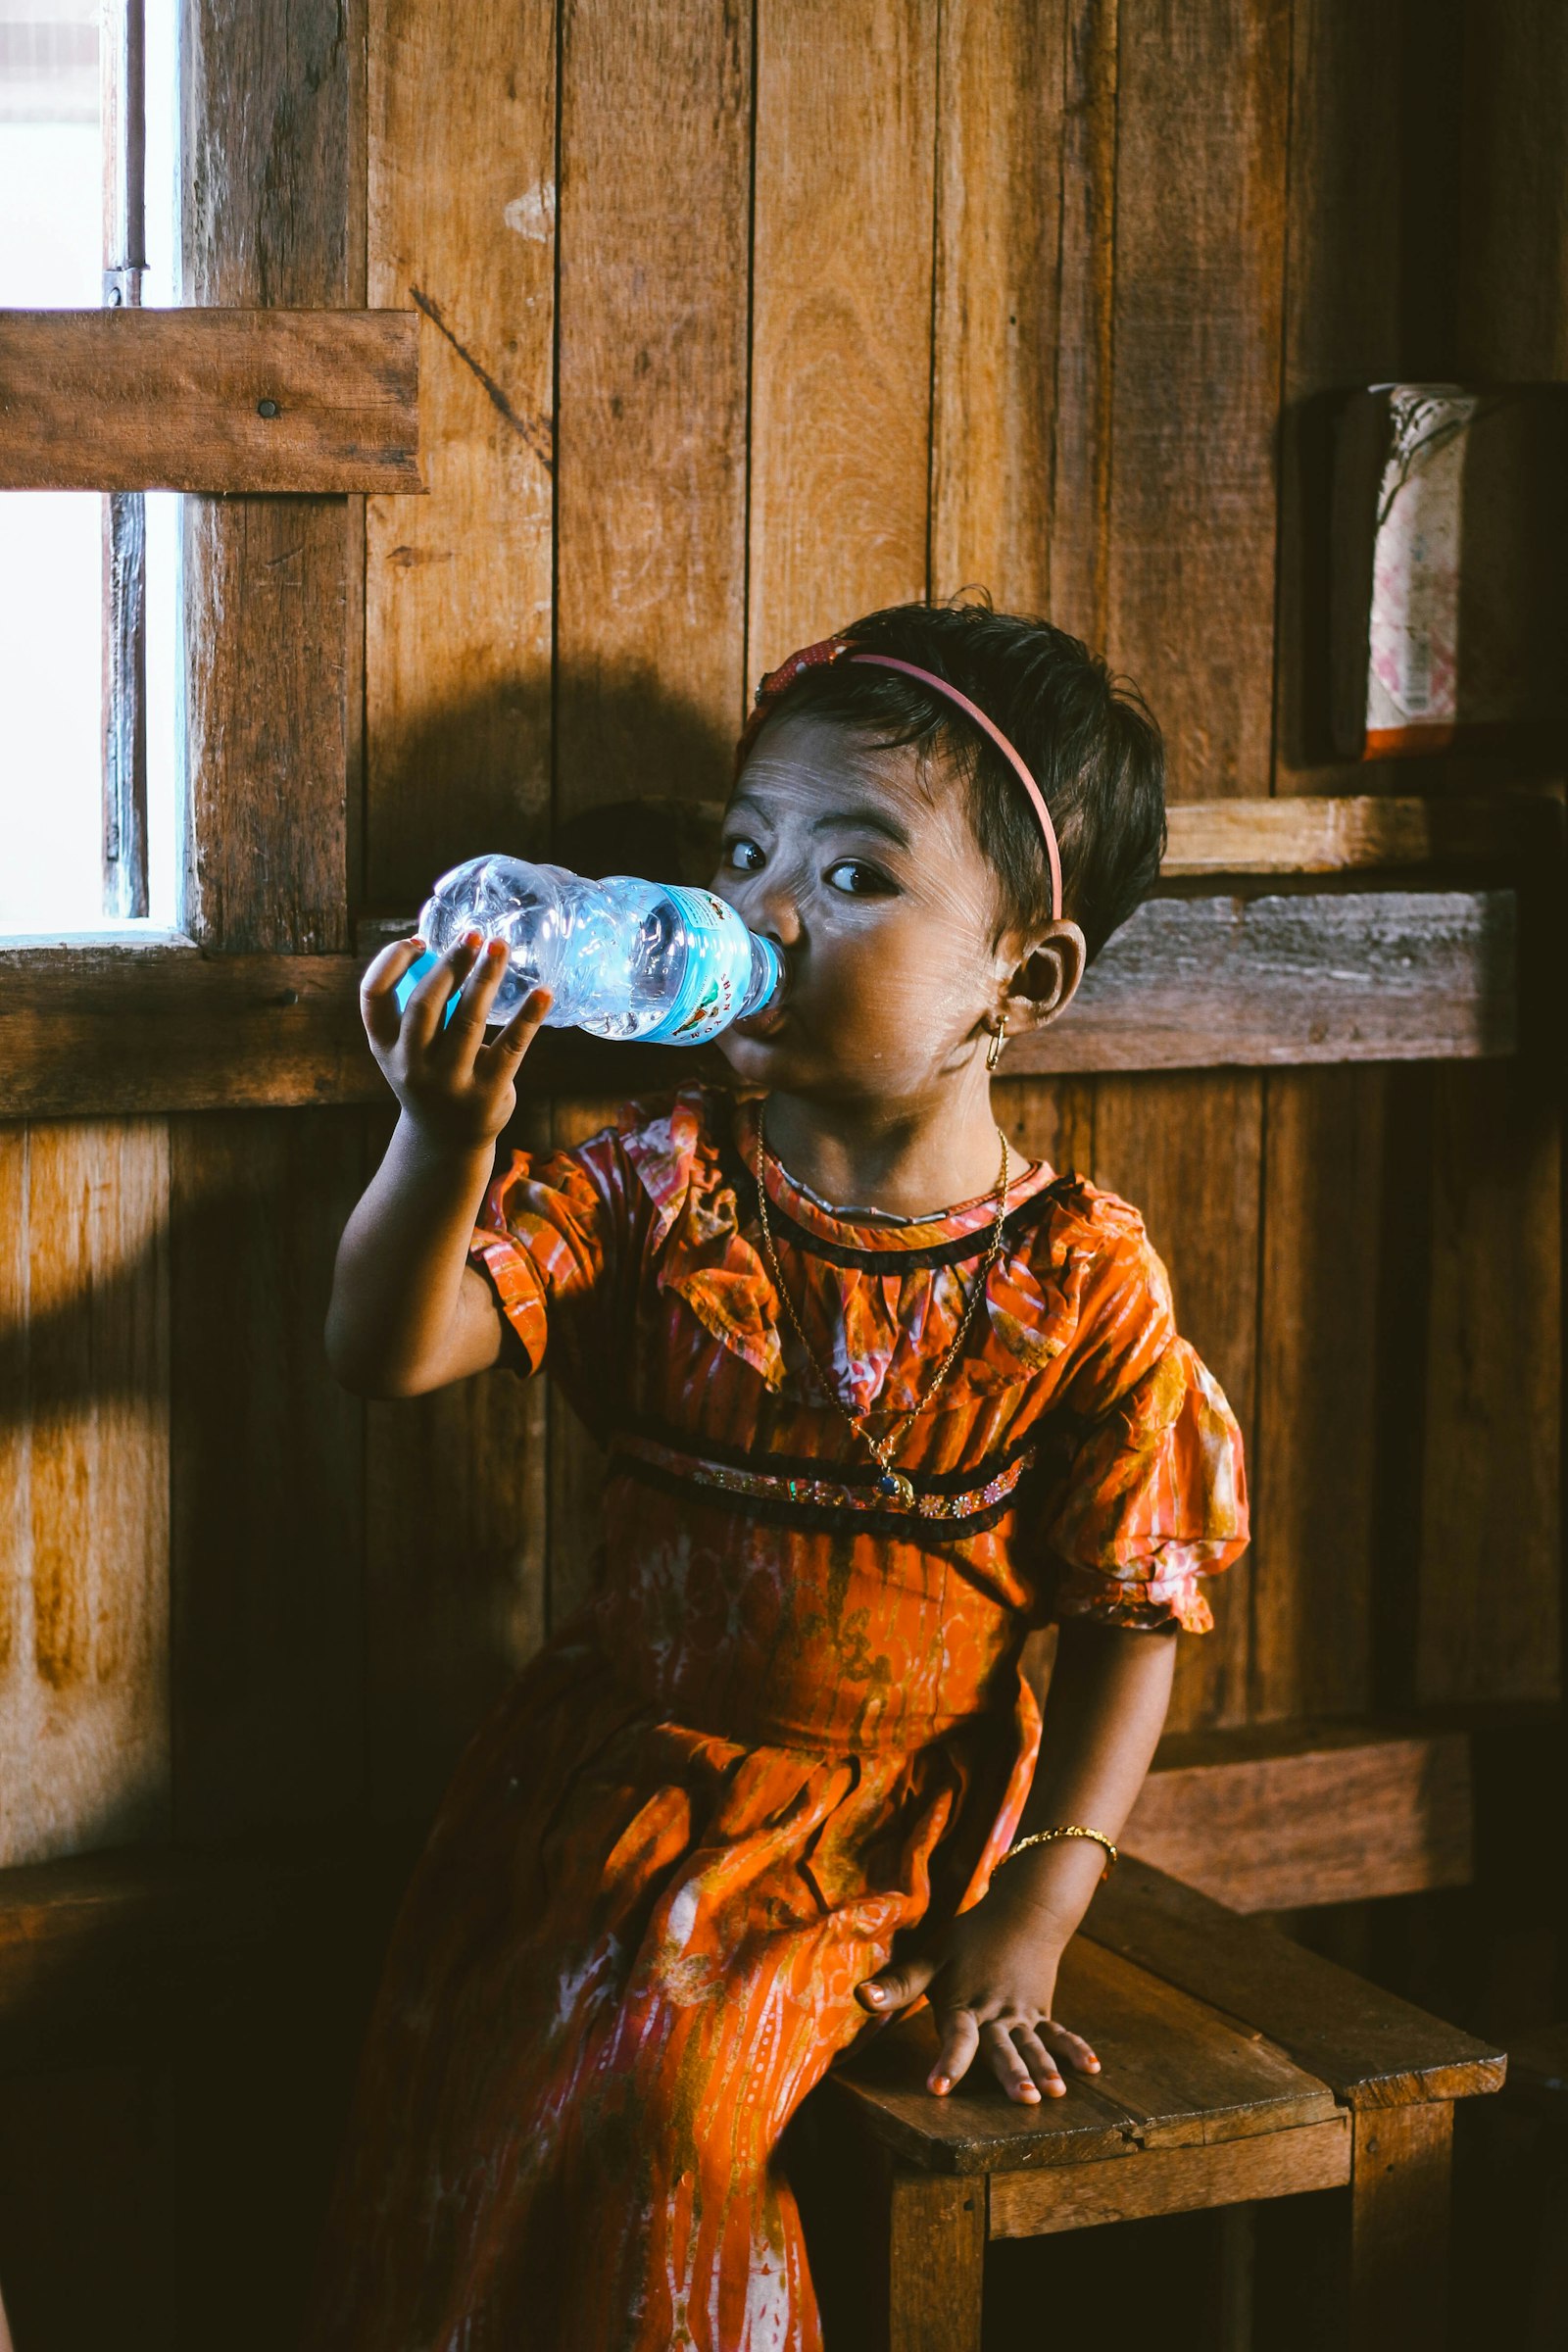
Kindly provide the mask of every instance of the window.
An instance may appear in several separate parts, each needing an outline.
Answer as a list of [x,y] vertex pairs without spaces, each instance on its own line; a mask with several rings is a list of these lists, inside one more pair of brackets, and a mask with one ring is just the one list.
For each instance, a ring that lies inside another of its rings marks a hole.
[[[178,920],[178,498],[174,493],[0,492],[0,933],[34,935],[173,927]],[[122,299],[168,307],[177,300],[175,0],[0,0],[0,307],[85,308]]]

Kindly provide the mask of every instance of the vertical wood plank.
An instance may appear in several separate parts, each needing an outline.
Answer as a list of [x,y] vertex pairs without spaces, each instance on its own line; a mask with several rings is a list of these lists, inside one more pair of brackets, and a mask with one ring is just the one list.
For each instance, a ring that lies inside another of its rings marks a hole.
[[1108,634],[1111,657],[1149,695],[1166,735],[1173,798],[1218,797],[1259,789],[1269,770],[1275,563],[1274,441],[1279,398],[1290,12],[1284,0],[1120,0],[1113,344],[1115,357]]
[[1279,635],[1274,773],[1278,792],[1361,792],[1378,788],[1377,770],[1334,758],[1329,721],[1330,507],[1335,417],[1341,395],[1357,385],[1396,378],[1403,366],[1399,290],[1402,227],[1403,25],[1397,9],[1367,9],[1356,0],[1297,0],[1292,21],[1287,268],[1284,326],[1280,479]]
[[1051,618],[1100,651],[1106,643],[1108,623],[1117,145],[1118,0],[1068,0],[1065,11],[1059,202],[1058,340],[1055,356],[1049,561]]
[[980,2352],[987,2219],[987,2189],[984,2178],[935,2175],[895,2164],[891,2169],[888,2236],[888,2352]]
[[188,792],[184,925],[205,946],[231,953],[281,948],[301,953],[340,951],[348,945],[346,643],[349,557],[347,501],[341,498],[232,497],[220,500],[188,496],[182,501],[186,590]]
[[372,305],[421,310],[421,446],[427,497],[369,499],[367,517],[367,898],[375,906],[418,906],[440,871],[489,847],[535,855],[545,847],[550,783],[556,219],[556,15],[554,0],[523,0],[509,10],[440,11],[412,0],[369,0],[368,284]]
[[[1153,0],[1120,0],[1118,22],[1106,629],[1110,659],[1142,686],[1165,734],[1171,799],[1255,792],[1269,772],[1276,531],[1273,472],[1284,277],[1289,11],[1276,0],[1209,0],[1174,11]],[[1100,1082],[1096,1123],[1097,1177],[1139,1204],[1172,1272],[1181,1324],[1226,1388],[1251,1446],[1254,1402],[1261,1119],[1260,1082],[1237,1076]],[[1247,1711],[1250,1590],[1246,1563],[1210,1589],[1215,1633],[1182,1644],[1169,1719],[1173,1729],[1241,1719]]]
[[1251,1484],[1256,1533],[1250,1555],[1254,1617],[1251,1711],[1261,1718],[1351,1712],[1373,1704],[1373,1589],[1380,1559],[1377,1494],[1382,1440],[1378,1252],[1384,1149],[1384,1088],[1348,1069],[1271,1073],[1266,1083],[1264,1155],[1266,1174],[1260,1303],[1257,1430]]
[[1394,2340],[1440,2345],[1446,2334],[1451,2196],[1452,2104],[1434,2103],[1358,2110],[1352,2118],[1351,2225],[1347,2340],[1350,2352],[1377,2352]]
[[[674,12],[617,10],[602,0],[569,0],[563,21],[560,369],[563,421],[559,505],[557,820],[568,820],[620,794],[724,795],[744,698],[753,67],[751,13],[717,0]],[[601,1540],[602,1451],[559,1394],[550,1402],[548,1622],[555,1628],[586,1598]],[[552,1140],[558,1148],[585,1139],[614,1116],[614,1102],[573,1100],[553,1105]]]
[[0,1316],[6,1370],[0,1419],[0,1861],[8,1864],[167,1835],[170,1794],[168,1677],[169,1281],[165,1237],[170,1174],[165,1121],[65,1122],[0,1131]]
[[[1263,1283],[1252,1562],[1255,1609],[1254,1710],[1265,1717],[1359,1707],[1390,1696],[1374,1669],[1398,1676],[1397,1659],[1379,1654],[1383,1628],[1409,1645],[1409,1628],[1394,1629],[1383,1600],[1394,1574],[1387,1544],[1396,1464],[1409,1446],[1389,1414],[1380,1359],[1399,1335],[1378,1327],[1389,1295],[1383,1278],[1387,1073],[1370,1070],[1271,1073],[1264,1082]],[[1334,759],[1329,734],[1330,492],[1337,399],[1349,387],[1400,371],[1405,29],[1396,12],[1359,9],[1351,0],[1298,0],[1292,23],[1287,286],[1283,330],[1278,655],[1276,666],[1274,790],[1283,793],[1368,790],[1377,774]],[[1403,1413],[1419,1385],[1404,1367]]]
[[[362,1410],[329,1377],[320,1341],[333,1249],[358,1188],[358,1112],[189,1117],[172,1121],[172,1530],[175,1822],[182,1835],[217,1835],[260,1824],[333,1817],[358,1801],[363,1774]],[[190,849],[186,920],[213,950],[334,951],[348,942],[349,681],[360,669],[347,636],[358,610],[361,503],[334,499],[188,499],[184,502]],[[188,303],[341,307],[359,295],[365,17],[324,0],[265,0],[237,15],[210,0],[185,0],[181,23],[183,294]]]
[[1419,1700],[1553,1698],[1558,1690],[1561,1394],[1560,1157],[1557,1112],[1537,1072],[1525,1064],[1499,1064],[1464,1074],[1439,1073],[1434,1147],[1433,1238],[1420,1615],[1415,1677]]
[[[416,906],[452,862],[491,847],[536,855],[546,848],[551,775],[554,522],[557,35],[555,0],[529,0],[508,12],[438,12],[410,0],[370,0],[368,274],[371,302],[421,308],[421,438],[428,496],[367,502],[367,892],[374,904]],[[366,1655],[368,1797],[378,1818],[423,1817],[432,1808],[468,1735],[544,1632],[547,1409],[544,1386],[494,1372],[418,1399],[366,1407]],[[362,1171],[368,1181],[390,1134],[391,1106],[365,1115]],[[548,1134],[547,1110],[523,1113]]]
[[1022,0],[955,0],[941,12],[937,130],[937,234],[932,387],[931,592],[939,600],[971,583],[986,587],[999,610],[1043,614],[1051,603],[1049,523],[1044,486],[1052,479],[1062,233],[1064,7]]
[[753,44],[750,11],[720,0],[670,10],[626,10],[608,0],[565,0],[563,15],[557,811],[562,817],[627,795],[724,796],[743,695]]
[[[1250,1465],[1255,1421],[1261,1097],[1257,1082],[1245,1072],[1222,1076],[1198,1073],[1099,1082],[1095,1124],[1096,1181],[1124,1196],[1142,1211],[1152,1243],[1170,1270],[1179,1328],[1214,1372],[1240,1421]],[[1174,1731],[1248,1719],[1252,1598],[1248,1553],[1242,1560],[1204,1588],[1215,1621],[1212,1633],[1181,1641],[1167,1726]]]
[[[288,947],[300,952],[338,950],[347,944],[345,628],[351,552],[345,500],[187,497],[183,503],[187,650],[189,813],[185,922],[200,938],[224,951]],[[183,300],[194,305],[335,306],[349,302],[348,199],[353,30],[338,0],[263,0],[237,13],[213,0],[185,0],[181,22]]]
[[909,0],[760,0],[758,15],[748,678],[865,610],[926,594],[937,12]]
[[187,1114],[171,1121],[172,1311],[172,1544],[176,1830],[183,1837],[212,1837],[268,1824],[341,1819],[358,1805],[363,1783],[362,1405],[338,1387],[325,1362],[322,1327],[336,1243],[361,1187],[358,1111]]

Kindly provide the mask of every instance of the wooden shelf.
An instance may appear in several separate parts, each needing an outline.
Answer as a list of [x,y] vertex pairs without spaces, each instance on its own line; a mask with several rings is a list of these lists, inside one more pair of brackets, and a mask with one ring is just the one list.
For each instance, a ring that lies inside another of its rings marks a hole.
[[[1003,1075],[1488,1057],[1514,1050],[1516,1015],[1516,897],[1501,890],[1246,896],[1231,894],[1150,902],[1106,947],[1062,1024],[1009,1047]],[[361,973],[382,926],[366,926],[359,956],[207,956],[184,946],[16,946],[0,951],[0,1111],[11,1118],[388,1102],[387,1091],[363,1037],[357,1002]],[[574,1032],[546,1032],[522,1067],[528,1092],[588,1095],[658,1092],[701,1072],[702,1055],[665,1048],[612,1046]]]

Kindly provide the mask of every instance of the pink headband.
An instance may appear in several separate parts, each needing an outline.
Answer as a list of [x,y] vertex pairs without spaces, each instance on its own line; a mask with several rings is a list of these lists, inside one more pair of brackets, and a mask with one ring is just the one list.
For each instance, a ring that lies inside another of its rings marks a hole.
[[1004,734],[973,701],[942,677],[902,659],[875,653],[854,651],[853,641],[835,636],[801,650],[763,677],[757,691],[756,704],[737,746],[736,772],[740,770],[771,703],[808,669],[850,656],[855,662],[887,667],[911,676],[963,710],[1007,760],[1027,794],[1041,829],[1051,874],[1053,921],[1061,919],[1062,896],[1059,849],[1050,810],[1030,769]]

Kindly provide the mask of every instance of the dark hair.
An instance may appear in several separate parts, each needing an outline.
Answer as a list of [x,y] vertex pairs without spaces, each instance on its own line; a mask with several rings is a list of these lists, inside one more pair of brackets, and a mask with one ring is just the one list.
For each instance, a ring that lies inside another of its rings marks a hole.
[[[1154,883],[1165,846],[1163,744],[1156,724],[1131,682],[1116,677],[1081,642],[1051,623],[993,612],[988,601],[937,607],[909,603],[867,614],[840,632],[860,648],[907,660],[953,683],[995,721],[1028,764],[1052,812],[1061,858],[1064,912],[1084,930],[1090,958],[1147,896]],[[1051,917],[1050,872],[1038,821],[1010,766],[992,743],[947,700],[904,674],[841,661],[805,671],[778,699],[770,714],[809,714],[877,732],[882,747],[908,745],[949,757],[961,779],[973,832],[1000,878],[1001,928],[1042,929]]]

